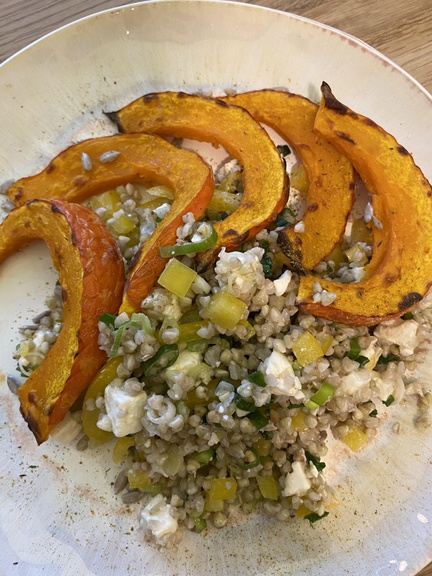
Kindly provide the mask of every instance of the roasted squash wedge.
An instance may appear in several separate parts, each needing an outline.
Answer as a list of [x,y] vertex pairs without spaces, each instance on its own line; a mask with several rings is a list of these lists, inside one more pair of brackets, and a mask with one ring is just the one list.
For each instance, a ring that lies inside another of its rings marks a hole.
[[221,247],[233,248],[252,237],[274,219],[286,204],[288,195],[288,180],[283,163],[275,146],[265,131],[245,109],[235,106],[230,106],[220,100],[174,92],[163,92],[144,96],[132,102],[119,111],[107,114],[115,122],[121,132],[146,132],[166,136],[184,137],[224,146],[227,151],[242,164],[244,192],[238,208],[224,220],[215,224],[215,228],[218,234],[218,241],[215,246],[197,256],[199,270],[204,269],[217,255]]
[[[214,191],[213,175],[211,169],[198,155],[186,150],[180,150],[162,138],[145,134],[119,134],[112,136],[90,139],[72,146],[62,152],[40,173],[19,180],[9,188],[8,194],[12,201],[19,205],[31,199],[41,197],[60,198],[73,202],[81,202],[98,193],[129,182],[155,182],[168,186],[174,190],[174,199],[171,209],[148,240],[141,246],[129,270],[121,311],[132,312],[138,310],[143,299],[152,287],[163,270],[166,260],[159,255],[158,247],[162,244],[168,245],[176,243],[176,230],[182,223],[182,216],[191,211],[196,219],[202,215]],[[83,153],[88,161],[83,163]]]
[[[421,299],[432,283],[432,188],[408,151],[389,134],[371,120],[351,110],[335,98],[327,84],[323,83],[321,104],[315,122],[315,129],[350,159],[373,197],[373,207],[375,218],[373,255],[365,270],[366,274],[359,283],[343,284],[306,275],[301,279],[298,297],[298,304],[313,314],[330,320],[352,325],[370,325],[402,315]],[[327,306],[313,300],[313,282],[319,282],[324,290],[337,294],[334,302]]]
[[232,95],[224,98],[227,103],[241,106],[248,110],[256,120],[268,126],[294,147],[303,163],[307,172],[309,183],[306,208],[302,220],[304,224],[304,233],[295,232],[294,226],[285,227],[279,234],[279,240],[285,254],[290,260],[293,267],[302,270],[311,270],[327,256],[331,253],[343,234],[354,200],[354,171],[350,162],[331,144],[313,129],[318,106],[303,96],[281,91],[266,89]]
[[98,319],[103,312],[117,313],[121,300],[124,282],[124,267],[121,255],[114,241],[97,215],[86,207],[57,200],[35,200],[13,210],[6,218],[0,227],[0,262],[33,240],[42,239],[48,246],[58,273],[63,295],[63,325],[57,340],[41,364],[18,390],[22,414],[38,443],[44,442],[52,430],[63,418],[80,393],[85,389],[106,359],[106,354],[98,347]]

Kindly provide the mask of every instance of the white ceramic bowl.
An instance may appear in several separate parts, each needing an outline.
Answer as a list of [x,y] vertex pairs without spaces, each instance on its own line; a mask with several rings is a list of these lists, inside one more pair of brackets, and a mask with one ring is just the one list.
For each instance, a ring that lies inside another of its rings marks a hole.
[[[327,464],[328,476],[336,489],[341,505],[325,520],[311,528],[307,522],[278,523],[256,518],[239,520],[223,530],[201,535],[187,534],[178,551],[158,551],[145,543],[138,529],[137,508],[126,509],[112,493],[110,485],[117,473],[108,447],[81,453],[50,441],[38,448],[19,414],[17,400],[0,381],[0,573],[5,574],[61,576],[113,575],[180,576],[251,574],[313,576],[414,574],[432,558],[432,433],[416,431],[412,424],[414,409],[406,404],[391,412],[401,423],[401,435],[392,434],[392,419],[375,442],[357,455],[338,447]],[[144,93],[169,89],[188,91],[233,88],[240,90],[281,86],[317,100],[322,79],[329,83],[340,100],[387,128],[414,156],[428,178],[432,180],[432,97],[398,67],[362,42],[330,28],[296,16],[249,5],[207,0],[169,0],[134,4],[94,15],[65,27],[36,42],[0,66],[0,182],[35,172],[75,139],[112,132],[101,111],[116,109]],[[0,269],[0,298],[3,323],[0,339],[0,365],[4,374],[14,368],[12,357],[17,327],[36,312],[56,279],[45,247],[36,245],[9,259]]]

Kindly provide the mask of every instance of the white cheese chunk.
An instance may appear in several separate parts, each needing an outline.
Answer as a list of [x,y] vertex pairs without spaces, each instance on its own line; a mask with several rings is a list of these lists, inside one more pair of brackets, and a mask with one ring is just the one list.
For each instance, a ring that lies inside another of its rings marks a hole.
[[297,399],[304,399],[304,395],[301,389],[301,384],[299,378],[295,376],[294,371],[288,359],[280,352],[273,350],[269,357],[262,363],[261,369],[264,374],[266,384],[267,384],[266,390],[277,396],[282,395],[293,396]]
[[141,419],[144,413],[144,405],[147,399],[147,394],[143,391],[137,394],[132,395],[120,387],[112,383],[107,386],[105,390],[105,408],[106,412],[97,422],[98,427],[104,430],[113,432],[116,437],[121,437],[139,432],[142,428]]
[[290,283],[292,275],[292,271],[286,270],[280,277],[273,282],[276,296],[282,296],[286,291]]
[[141,524],[144,529],[149,529],[155,538],[159,540],[167,535],[175,533],[178,527],[178,523],[176,519],[171,516],[170,511],[171,507],[166,500],[161,494],[158,494],[141,510]]
[[418,323],[414,320],[404,320],[399,318],[381,323],[374,331],[375,336],[391,344],[399,345],[401,354],[405,356],[412,355],[419,343],[418,334]]
[[295,495],[300,496],[304,495],[311,487],[311,482],[307,476],[304,464],[298,461],[294,461],[292,465],[292,472],[287,474],[285,481],[285,487],[283,491],[283,495],[287,497]]

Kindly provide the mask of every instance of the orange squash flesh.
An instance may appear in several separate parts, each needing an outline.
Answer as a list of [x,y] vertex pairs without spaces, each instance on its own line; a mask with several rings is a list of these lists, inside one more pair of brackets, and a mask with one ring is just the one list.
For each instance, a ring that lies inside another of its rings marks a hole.
[[[150,237],[139,249],[129,271],[121,310],[130,313],[139,309],[142,300],[148,293],[163,270],[167,260],[159,255],[158,246],[176,244],[176,229],[182,224],[182,216],[191,211],[196,220],[202,215],[214,191],[213,174],[208,165],[195,153],[178,149],[160,137],[146,134],[119,134],[112,136],[90,139],[72,146],[62,152],[40,173],[19,180],[9,188],[8,195],[14,203],[20,205],[31,199],[41,197],[60,198],[73,202],[80,202],[108,189],[131,182],[156,182],[174,189],[174,199],[171,209]],[[99,158],[107,151],[116,151],[120,154],[110,162],[102,163]],[[93,167],[87,171],[83,168],[82,153],[89,155]]]
[[[432,188],[408,152],[389,134],[371,120],[351,110],[336,100],[328,85],[324,83],[322,87],[323,97],[315,123],[315,129],[328,139],[351,161],[373,196],[373,210],[382,225],[374,228],[373,256],[365,269],[366,275],[359,283],[343,284],[306,275],[300,281],[298,304],[313,314],[329,320],[352,325],[373,325],[384,320],[400,316],[422,298],[432,284],[432,251],[430,245],[432,234]],[[337,295],[335,301],[327,306],[313,302],[313,282],[319,282],[324,289]]]
[[274,219],[286,204],[288,193],[288,179],[278,151],[265,131],[245,109],[235,106],[230,106],[220,100],[174,92],[165,92],[146,95],[132,102],[117,112],[108,113],[109,117],[115,122],[121,132],[146,132],[166,136],[182,137],[211,142],[216,145],[221,145],[242,165],[244,190],[243,196],[237,209],[224,220],[215,224],[215,228],[218,234],[218,241],[214,247],[197,255],[199,271],[205,269],[216,257],[221,247],[233,248],[252,237]]
[[19,389],[19,397],[23,416],[39,444],[47,439],[51,431],[63,418],[75,400],[87,386],[106,359],[106,354],[98,347],[98,319],[103,312],[116,313],[120,304],[124,282],[124,267],[121,255],[113,239],[97,215],[86,207],[57,200],[35,200],[12,211],[0,226],[0,262],[4,261],[7,257],[34,240],[43,239],[48,246],[58,273],[63,295],[63,325],[57,340],[41,364]]
[[293,226],[286,227],[279,234],[279,241],[283,251],[290,260],[293,267],[302,270],[311,270],[327,256],[331,253],[343,234],[354,200],[354,173],[351,163],[330,143],[313,129],[318,106],[306,98],[295,94],[274,90],[258,90],[225,97],[223,101],[246,108],[256,120],[268,126],[294,147],[305,166],[308,175],[309,187],[305,212],[302,217],[305,227],[304,233],[296,233]]

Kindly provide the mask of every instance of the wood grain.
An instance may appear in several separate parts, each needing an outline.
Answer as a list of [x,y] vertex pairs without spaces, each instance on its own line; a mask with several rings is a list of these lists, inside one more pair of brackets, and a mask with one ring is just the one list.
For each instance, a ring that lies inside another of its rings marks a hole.
[[[295,14],[316,20],[344,31],[370,44],[407,71],[430,92],[432,92],[432,12],[432,0],[238,0],[243,2],[291,12]],[[116,7],[128,3],[115,0],[1,0],[0,62],[43,35],[67,23],[97,11]],[[417,574],[419,576],[432,576],[432,563]]]

